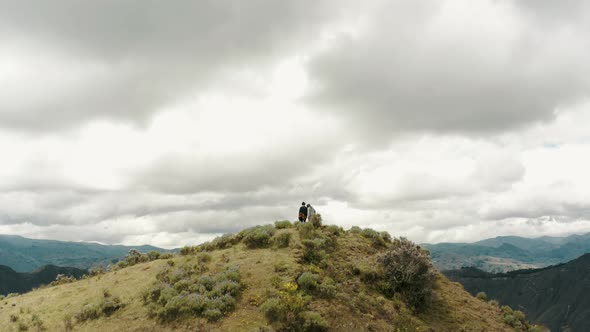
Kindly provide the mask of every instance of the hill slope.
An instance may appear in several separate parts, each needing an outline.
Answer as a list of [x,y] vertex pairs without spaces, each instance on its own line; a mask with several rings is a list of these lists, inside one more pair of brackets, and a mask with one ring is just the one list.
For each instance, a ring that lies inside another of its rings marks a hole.
[[334,226],[315,228],[308,225],[284,229],[288,224],[283,223],[280,229],[261,227],[231,236],[225,236],[207,244],[181,250],[181,255],[145,262],[156,257],[128,256],[127,261],[131,266],[80,281],[41,289],[0,302],[0,322],[9,322],[2,330],[15,331],[22,325],[33,327],[43,326],[49,330],[118,331],[286,331],[288,322],[294,331],[514,331],[502,321],[500,309],[472,297],[459,284],[448,281],[442,274],[438,276],[432,304],[419,314],[414,314],[397,294],[390,298],[379,291],[381,276],[377,259],[388,247],[387,237],[370,237],[375,233],[351,231],[346,232]]
[[34,288],[48,284],[55,280],[58,274],[62,274],[69,277],[79,278],[88,272],[87,270],[67,267],[61,267],[50,265],[44,266],[30,273],[19,273],[6,266],[0,265],[0,295],[6,295],[10,293],[22,293],[27,292]]
[[107,265],[108,263],[115,262],[122,258],[128,253],[130,249],[136,249],[145,252],[154,250],[161,251],[166,251],[156,247],[146,245],[142,246],[104,245],[94,243],[72,242],[28,239],[20,236],[4,235],[0,235],[0,265],[5,265],[19,272],[30,272],[42,266],[47,265],[69,266],[83,269],[87,269],[97,264]]
[[523,311],[531,320],[547,326],[553,331],[560,331],[569,329],[573,331],[590,331],[590,299],[587,295],[590,291],[590,253],[568,263],[541,269],[533,270],[514,271],[503,274],[493,274],[470,268],[444,272],[449,279],[462,283],[467,291],[473,294],[483,291],[491,298],[497,300],[502,304],[506,304]]
[[521,269],[538,268],[570,261],[590,251],[590,234],[584,234],[565,237],[550,237],[526,238],[515,236],[505,236],[488,239],[473,243],[452,243],[424,244],[431,252],[434,264],[442,271],[467,267],[474,267],[489,272],[506,272]]

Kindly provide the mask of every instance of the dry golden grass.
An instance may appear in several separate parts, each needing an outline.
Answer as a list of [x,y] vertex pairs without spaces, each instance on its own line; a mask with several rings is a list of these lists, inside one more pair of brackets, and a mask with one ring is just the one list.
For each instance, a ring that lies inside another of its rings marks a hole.
[[[33,314],[39,317],[47,331],[67,331],[67,317],[71,317],[73,331],[248,331],[258,331],[261,326],[272,330],[280,325],[270,325],[259,308],[275,285],[293,281],[304,271],[313,271],[331,277],[337,284],[337,295],[330,299],[312,296],[307,309],[319,312],[329,324],[331,331],[512,331],[502,323],[499,309],[473,298],[458,285],[441,276],[436,291],[434,304],[422,314],[414,315],[399,299],[388,299],[378,293],[370,283],[362,281],[359,275],[352,273],[353,267],[376,268],[376,257],[384,248],[374,248],[371,241],[356,234],[347,233],[337,237],[337,249],[330,254],[327,264],[320,267],[303,264],[301,260],[301,242],[297,231],[293,229],[280,229],[276,233],[291,232],[292,236],[290,248],[280,249],[246,249],[242,243],[231,248],[210,252],[212,259],[208,264],[210,272],[220,271],[229,266],[238,266],[246,287],[238,299],[236,309],[218,322],[210,323],[200,318],[185,318],[163,324],[149,317],[141,298],[141,293],[155,282],[157,273],[167,266],[166,259],[136,265],[88,279],[53,287],[44,288],[0,302],[0,331],[18,331],[20,321],[30,325],[29,331],[36,331],[30,322]],[[74,316],[87,304],[92,304],[102,300],[105,288],[114,296],[119,296],[126,305],[111,316],[77,323]],[[178,265],[197,258],[190,256],[175,256],[172,260]],[[11,315],[18,316],[18,322],[11,322]]]

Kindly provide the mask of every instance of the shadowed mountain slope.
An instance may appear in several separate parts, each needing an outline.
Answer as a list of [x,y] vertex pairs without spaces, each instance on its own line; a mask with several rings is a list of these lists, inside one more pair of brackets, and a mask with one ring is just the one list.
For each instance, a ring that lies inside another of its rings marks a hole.
[[497,300],[501,303],[523,311],[530,320],[547,326],[553,331],[590,331],[590,278],[590,254],[586,254],[568,263],[539,269],[515,271],[499,274],[488,273],[474,268],[466,268],[458,270],[447,271],[443,272],[449,279],[462,283],[466,290],[475,295],[479,292],[485,292],[488,298]]

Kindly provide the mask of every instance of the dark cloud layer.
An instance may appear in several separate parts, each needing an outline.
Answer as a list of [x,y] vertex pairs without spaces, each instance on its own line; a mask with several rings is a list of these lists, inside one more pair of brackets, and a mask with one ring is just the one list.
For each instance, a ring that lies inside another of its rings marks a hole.
[[[389,137],[395,132],[422,131],[446,133],[488,133],[501,132],[552,119],[556,108],[569,105],[588,95],[590,68],[585,60],[590,54],[590,49],[577,38],[585,37],[584,20],[575,14],[576,20],[563,20],[555,22],[556,26],[548,28],[544,19],[536,16],[536,12],[547,10],[547,6],[562,6],[529,1],[524,8],[511,1],[486,1],[460,2],[461,6],[451,6],[455,2],[412,1],[383,2],[368,24],[368,28],[354,36],[342,36],[330,49],[311,61],[310,72],[314,79],[318,80],[316,92],[308,98],[310,102],[352,119],[354,126],[366,136]],[[558,44],[563,49],[559,52],[554,49]]]
[[[278,1],[258,0],[245,2],[232,0],[220,1],[179,1],[175,2],[149,1],[104,1],[92,3],[68,0],[60,0],[44,3],[0,1],[0,35],[7,40],[22,40],[35,45],[42,62],[44,52],[53,52],[78,65],[79,77],[75,77],[75,83],[66,84],[68,66],[58,69],[64,71],[64,77],[47,77],[44,67],[29,77],[37,82],[21,82],[24,88],[9,95],[0,95],[0,125],[35,130],[54,130],[75,125],[93,119],[107,118],[141,123],[160,108],[189,94],[195,94],[226,73],[241,67],[253,67],[273,61],[286,51],[305,44],[334,13],[328,6],[329,1]],[[63,86],[50,96],[43,96],[43,87]],[[40,81],[42,86],[37,89],[31,88]],[[50,67],[55,64],[45,63]]]

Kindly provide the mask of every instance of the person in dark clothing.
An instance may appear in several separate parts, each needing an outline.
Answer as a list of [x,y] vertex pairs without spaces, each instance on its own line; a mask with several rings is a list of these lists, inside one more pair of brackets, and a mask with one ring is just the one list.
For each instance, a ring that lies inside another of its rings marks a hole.
[[300,207],[298,217],[299,221],[303,223],[306,221],[307,217],[307,208],[305,202],[302,202],[302,206]]

